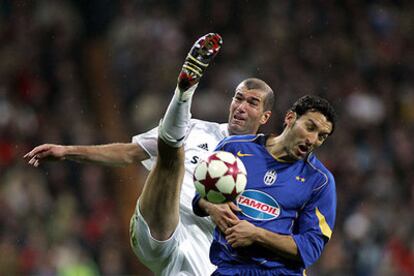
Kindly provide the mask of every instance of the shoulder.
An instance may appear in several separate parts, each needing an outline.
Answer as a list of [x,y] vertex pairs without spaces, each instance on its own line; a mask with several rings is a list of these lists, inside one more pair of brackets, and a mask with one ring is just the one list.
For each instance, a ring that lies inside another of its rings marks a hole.
[[328,187],[332,189],[335,189],[335,180],[333,175],[323,164],[314,154],[310,154],[306,160],[307,166],[308,164],[309,169],[313,174],[315,177],[316,182],[315,189],[319,189],[323,187]]
[[227,131],[227,124],[225,123],[220,123],[207,121],[196,119],[191,119],[190,122],[190,127],[193,129],[201,129],[219,131]]
[[196,119],[191,118],[193,119],[190,119],[190,123],[191,125],[200,126],[207,126],[218,127],[222,124],[215,122],[208,121]]
[[191,134],[199,136],[201,135],[204,136],[213,136],[220,140],[228,136],[227,124],[223,123],[219,123],[201,120],[195,119],[191,119],[190,121],[189,132],[190,137],[192,135]]
[[135,135],[132,138],[132,143],[138,144],[140,141],[147,140],[156,140],[158,137],[158,127],[157,127],[150,129],[145,132]]
[[220,145],[223,146],[230,144],[239,143],[253,143],[265,145],[265,139],[266,139],[265,135],[261,134],[256,134],[258,135],[235,135],[227,137],[223,140],[221,141]]

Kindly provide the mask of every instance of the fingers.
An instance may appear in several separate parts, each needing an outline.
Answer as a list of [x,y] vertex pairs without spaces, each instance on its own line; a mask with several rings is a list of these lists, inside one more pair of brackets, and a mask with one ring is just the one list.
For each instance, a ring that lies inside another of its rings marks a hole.
[[224,231],[225,237],[228,243],[232,246],[233,246],[233,245],[236,240],[236,235],[232,234],[234,233],[234,229],[231,227],[228,228]]
[[231,242],[228,243],[234,248],[241,247],[243,244],[239,241],[236,239],[232,239]]
[[228,242],[233,248],[238,246],[236,246],[237,239],[233,237],[226,237],[226,238]]
[[30,165],[35,166],[33,167],[38,167],[40,163],[38,158],[35,156],[29,160],[28,163]]
[[218,205],[214,205],[214,208],[211,208],[210,213],[210,215],[216,225],[220,230],[220,231],[224,233],[228,228],[234,226],[239,220],[239,219],[234,212],[240,210],[234,203],[230,202],[231,203],[227,203]]
[[[228,216],[231,214],[224,213],[224,214],[214,217],[213,220],[216,225],[223,233],[230,227],[237,223],[238,219],[237,216],[235,219]],[[234,214],[233,215],[234,217]]]
[[224,233],[225,232],[227,228],[231,227],[233,224],[233,220],[229,219],[226,215],[222,215],[220,216],[212,217],[214,222],[216,225],[220,230],[220,231]]
[[226,219],[233,221],[237,221],[238,219],[238,217],[232,212],[226,212],[225,215]]
[[220,230],[220,231],[224,233],[228,227],[227,223],[223,220],[222,220],[216,224],[217,226]]
[[211,214],[210,215],[214,223],[219,229],[223,234],[228,227],[227,223],[223,217]]
[[40,160],[50,155],[51,155],[50,148],[51,150],[51,145],[49,144],[45,144],[38,146],[33,149],[29,152],[24,155],[23,158],[30,161],[27,163],[32,166],[37,167],[40,165]]
[[225,236],[227,241],[233,248],[238,247],[243,245],[241,244],[243,244],[241,240],[237,235],[236,230],[235,232],[235,227],[228,227],[225,232]]
[[38,151],[38,147],[35,148],[31,151],[27,153],[22,157],[26,159],[30,158],[33,158],[37,152]]
[[38,159],[36,159],[34,163],[34,167],[38,167],[40,164]]
[[228,205],[232,211],[239,212],[241,212],[241,209],[235,204],[233,203],[235,202],[229,202]]
[[229,229],[228,227],[224,233],[226,236],[226,238],[231,235],[234,231],[234,228],[233,227],[229,227]]
[[225,220],[228,226],[231,227],[237,224],[240,220],[238,217],[233,214],[232,216],[228,216],[224,217]]
[[22,157],[26,159],[35,157],[37,154],[41,152],[49,149],[51,145],[45,144],[38,146],[33,149]]
[[227,218],[234,220],[238,220],[238,218],[234,212],[238,212],[236,211],[241,210],[232,202],[226,203],[228,204],[223,205],[223,212]]

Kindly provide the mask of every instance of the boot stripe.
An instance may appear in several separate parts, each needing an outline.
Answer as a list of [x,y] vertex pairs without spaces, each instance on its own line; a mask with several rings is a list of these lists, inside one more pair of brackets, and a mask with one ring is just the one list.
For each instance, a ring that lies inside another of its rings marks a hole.
[[201,66],[206,67],[209,65],[204,63],[203,63],[192,56],[193,55],[188,54],[188,56],[186,56],[196,63]]

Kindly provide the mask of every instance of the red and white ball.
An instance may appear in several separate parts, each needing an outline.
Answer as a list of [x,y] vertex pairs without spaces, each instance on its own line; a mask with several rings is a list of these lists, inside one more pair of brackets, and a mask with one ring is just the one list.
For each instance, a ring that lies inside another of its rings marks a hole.
[[210,202],[215,203],[222,203],[234,200],[237,196],[243,192],[246,186],[247,178],[246,168],[240,159],[231,153],[223,151],[216,151],[198,164],[193,174],[195,189],[204,198]]

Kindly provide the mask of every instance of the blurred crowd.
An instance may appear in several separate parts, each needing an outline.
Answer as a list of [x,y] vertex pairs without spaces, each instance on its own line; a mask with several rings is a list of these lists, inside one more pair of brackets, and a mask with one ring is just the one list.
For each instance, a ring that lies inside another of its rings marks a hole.
[[175,88],[177,76],[187,51],[198,37],[208,32],[219,32],[225,41],[222,50],[201,81],[192,109],[193,117],[225,123],[233,89],[245,77],[258,77],[269,83],[277,93],[273,120],[262,132],[280,132],[283,114],[298,97],[310,93],[326,97],[336,106],[340,120],[334,134],[317,153],[336,178],[338,200],[337,221],[333,236],[320,260],[308,271],[308,275],[414,275],[414,219],[411,212],[414,208],[414,147],[410,140],[414,135],[414,2],[407,0],[282,1],[192,0],[160,1],[142,0],[128,1],[0,0],[0,274],[9,275],[30,274],[53,275],[114,275],[129,274],[144,275],[132,264],[139,261],[131,256],[118,208],[121,203],[114,196],[114,175],[108,168],[67,162],[45,163],[39,168],[30,168],[21,157],[33,147],[44,142],[67,144],[98,144],[112,142],[106,140],[96,111],[96,99],[90,91],[84,57],[85,45],[93,38],[106,46],[109,78],[115,88],[113,92],[121,105],[116,116],[120,116],[129,137],[157,125]]

